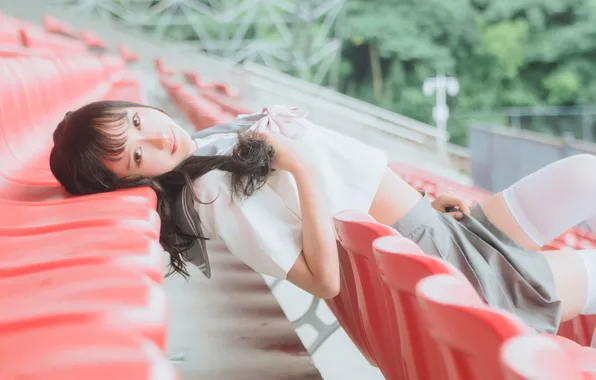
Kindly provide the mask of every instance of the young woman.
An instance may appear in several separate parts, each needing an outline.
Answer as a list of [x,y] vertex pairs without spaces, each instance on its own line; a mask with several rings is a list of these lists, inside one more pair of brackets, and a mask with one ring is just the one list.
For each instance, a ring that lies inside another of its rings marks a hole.
[[339,266],[332,216],[343,209],[356,209],[367,212],[379,222],[393,226],[398,232],[418,243],[425,253],[446,259],[462,271],[489,304],[515,313],[539,331],[555,333],[560,322],[582,314],[596,314],[596,251],[539,252],[540,247],[566,230],[583,221],[596,224],[596,156],[580,155],[551,164],[470,209],[459,199],[442,196],[432,203],[388,168],[385,155],[380,151],[353,139],[310,123],[300,110],[282,106],[265,109],[260,113],[240,118],[233,123],[210,128],[192,137],[161,110],[133,103],[108,101],[92,103],[67,114],[57,127],[50,159],[51,170],[67,191],[73,194],[88,194],[149,185],[158,194],[158,211],[161,217],[161,244],[170,253],[173,272],[188,275],[184,265],[189,260],[210,277],[207,252],[228,250],[260,273],[284,278],[310,293],[323,298],[334,297],[339,291]]

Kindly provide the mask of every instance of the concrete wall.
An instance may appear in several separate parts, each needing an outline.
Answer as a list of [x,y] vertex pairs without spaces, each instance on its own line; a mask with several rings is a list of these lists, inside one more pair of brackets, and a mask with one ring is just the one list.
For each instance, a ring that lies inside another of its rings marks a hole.
[[596,144],[589,142],[550,136],[530,131],[517,130],[500,126],[475,124],[470,129],[470,161],[471,173],[474,183],[478,186],[492,192],[500,192],[522,178],[547,165],[563,158],[582,153],[596,154]]

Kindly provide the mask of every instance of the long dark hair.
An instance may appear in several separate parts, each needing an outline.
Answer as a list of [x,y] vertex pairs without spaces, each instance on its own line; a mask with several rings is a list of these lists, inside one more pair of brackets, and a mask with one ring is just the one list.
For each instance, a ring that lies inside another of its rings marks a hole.
[[[257,135],[244,130],[239,132],[238,141],[231,155],[221,156],[190,156],[171,171],[154,178],[134,176],[119,179],[104,165],[103,160],[114,160],[122,154],[126,141],[124,136],[116,134],[112,131],[121,126],[126,116],[126,109],[130,107],[144,107],[153,108],[165,113],[157,108],[124,101],[101,101],[88,104],[75,111],[68,113],[58,125],[53,135],[54,146],[50,155],[50,167],[53,174],[69,194],[78,195],[107,192],[119,189],[148,186],[157,193],[157,211],[161,219],[160,243],[170,255],[170,269],[166,276],[176,273],[188,277],[185,263],[188,259],[185,253],[197,243],[205,250],[205,240],[198,222],[199,236],[184,234],[176,223],[177,218],[174,214],[173,203],[186,185],[192,188],[195,179],[215,169],[223,170],[230,173],[233,196],[242,197],[249,196],[264,185],[272,169],[273,148]],[[192,191],[196,203],[200,201]]]

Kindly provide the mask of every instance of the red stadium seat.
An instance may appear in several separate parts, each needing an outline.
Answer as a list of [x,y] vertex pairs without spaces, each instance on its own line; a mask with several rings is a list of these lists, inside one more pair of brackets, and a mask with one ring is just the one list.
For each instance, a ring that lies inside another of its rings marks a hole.
[[[404,369],[401,360],[395,360],[402,357],[399,342],[387,338],[391,328],[390,319],[396,319],[394,309],[387,307],[386,300],[389,296],[383,288],[372,251],[372,244],[374,240],[382,236],[397,235],[398,233],[390,227],[375,222],[373,218],[365,213],[350,210],[337,213],[334,217],[334,223],[339,241],[348,254],[354,274],[354,282],[356,286],[356,298],[352,304],[357,306],[361,316],[364,330],[374,360],[383,374],[388,379],[402,379],[404,375]],[[392,336],[398,336],[399,332],[392,332]]]
[[107,49],[107,47],[103,39],[92,31],[83,31],[81,34],[81,38],[84,43],[87,47],[94,48],[103,49]]
[[120,199],[116,198],[99,198],[89,199],[83,207],[76,203],[57,203],[53,202],[33,204],[25,204],[20,202],[6,201],[0,201],[0,236],[18,236],[51,232],[63,230],[94,226],[123,226],[145,234],[150,237],[157,239],[159,235],[160,221],[158,214],[154,209],[147,208],[146,201],[142,199],[129,197]]
[[0,333],[14,329],[33,328],[56,321],[93,321],[101,319],[105,325],[139,332],[164,349],[167,325],[168,308],[165,294],[162,287],[141,274],[127,268],[106,263],[102,265],[98,264],[63,267],[33,272],[0,279],[0,302],[3,312],[0,316]]
[[240,98],[240,91],[236,88],[233,87],[226,83],[216,83],[214,87],[216,89],[215,90],[229,98],[236,99]]
[[596,371],[593,377],[585,377],[572,354],[555,341],[547,337],[536,334],[530,335],[521,335],[511,338],[504,343],[501,349],[501,355],[502,366],[506,380],[586,380],[589,378],[596,378]]
[[251,110],[245,107],[238,101],[234,99],[230,99],[223,95],[216,92],[210,91],[204,91],[200,94],[209,101],[217,105],[225,112],[229,113],[237,118],[238,115],[249,114],[253,113]]
[[85,44],[78,40],[56,34],[50,34],[40,26],[26,22],[20,22],[20,35],[24,45],[30,48],[53,50],[56,53],[82,53],[87,50]]
[[6,379],[27,379],[94,380],[117,379],[154,380],[174,380],[178,378],[174,369],[157,346],[150,341],[134,333],[115,329],[109,329],[98,321],[85,322],[76,321],[71,323],[56,323],[41,325],[35,328],[22,329],[3,332],[0,342],[0,355],[2,366],[2,376]]
[[165,264],[165,253],[157,240],[121,227],[107,226],[98,226],[71,230],[54,231],[50,233],[4,237],[0,237],[0,244],[3,248],[0,258],[0,278],[33,272],[66,267],[84,265],[103,265],[107,263],[128,268],[134,272],[141,273],[147,276],[157,283],[162,283]]
[[67,36],[74,38],[79,38],[79,33],[72,26],[65,22],[56,18],[56,17],[49,15],[44,15],[42,18],[42,23],[45,28],[48,32],[61,34]]
[[7,199],[41,199],[53,196],[63,196],[61,190],[48,168],[48,156],[51,145],[51,135],[53,128],[68,110],[99,95],[105,94],[112,84],[100,61],[96,58],[89,56],[72,56],[56,58],[0,56],[0,80],[3,84],[0,95],[0,197]]
[[[73,38],[76,33],[67,25],[47,14],[42,20],[46,29],[0,15],[0,166],[0,336],[0,370],[2,378],[58,379],[63,380],[122,378],[134,380],[177,379],[175,371],[165,357],[168,310],[163,284],[165,253],[159,242],[160,219],[155,210],[157,201],[155,192],[148,188],[123,190],[88,196],[74,197],[66,195],[49,170],[48,159],[54,129],[65,113],[91,101],[114,97],[139,101],[141,96],[139,79],[126,71],[124,58],[117,56],[95,56],[87,53],[87,45]],[[88,33],[81,36],[90,48],[106,47],[99,38]]]
[[428,326],[424,319],[416,298],[416,285],[422,279],[435,274],[450,274],[465,279],[463,275],[454,267],[447,262],[424,254],[420,248],[410,240],[400,236],[387,236],[375,240],[373,244],[374,255],[386,292],[391,298],[387,300],[388,307],[394,307],[396,319],[389,321],[394,325],[391,332],[399,332],[396,336],[390,335],[390,341],[401,343],[401,352],[409,380],[441,379],[446,379],[446,374],[438,348],[428,333]]
[[20,46],[23,44],[20,32],[20,22],[19,20],[6,15],[0,14],[0,46]]
[[452,275],[441,274],[428,277],[420,281],[417,286],[417,297],[430,334],[437,343],[442,355],[449,379],[472,380],[503,380],[504,376],[499,359],[499,351],[503,342],[512,337],[533,331],[515,316],[505,312],[489,308],[481,299],[472,286],[466,281]]
[[197,72],[191,72],[187,71],[182,73],[187,83],[193,86],[197,89],[204,90],[215,89],[215,83],[207,79],[202,78]]
[[175,70],[165,64],[162,58],[159,57],[154,59],[154,64],[157,70],[160,75],[170,75],[175,74]]
[[332,299],[326,300],[326,303],[337,318],[339,323],[355,345],[371,365],[377,366],[372,354],[371,348],[365,333],[362,318],[358,309],[356,284],[354,275],[354,271],[348,254],[338,241],[337,246],[338,250],[341,274],[341,282],[340,293]]
[[140,59],[139,55],[130,51],[127,46],[123,43],[119,45],[118,50],[120,55],[125,61],[130,62],[138,62]]

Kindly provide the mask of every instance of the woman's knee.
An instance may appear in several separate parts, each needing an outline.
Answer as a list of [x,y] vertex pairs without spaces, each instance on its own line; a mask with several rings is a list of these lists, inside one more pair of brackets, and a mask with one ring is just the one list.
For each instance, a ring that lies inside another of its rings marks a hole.
[[580,314],[585,305],[588,294],[588,282],[587,273],[582,259],[576,252],[569,250],[561,251],[546,251],[542,253],[547,260],[552,272],[555,285],[556,296],[560,299],[562,306],[562,322],[571,319]]

